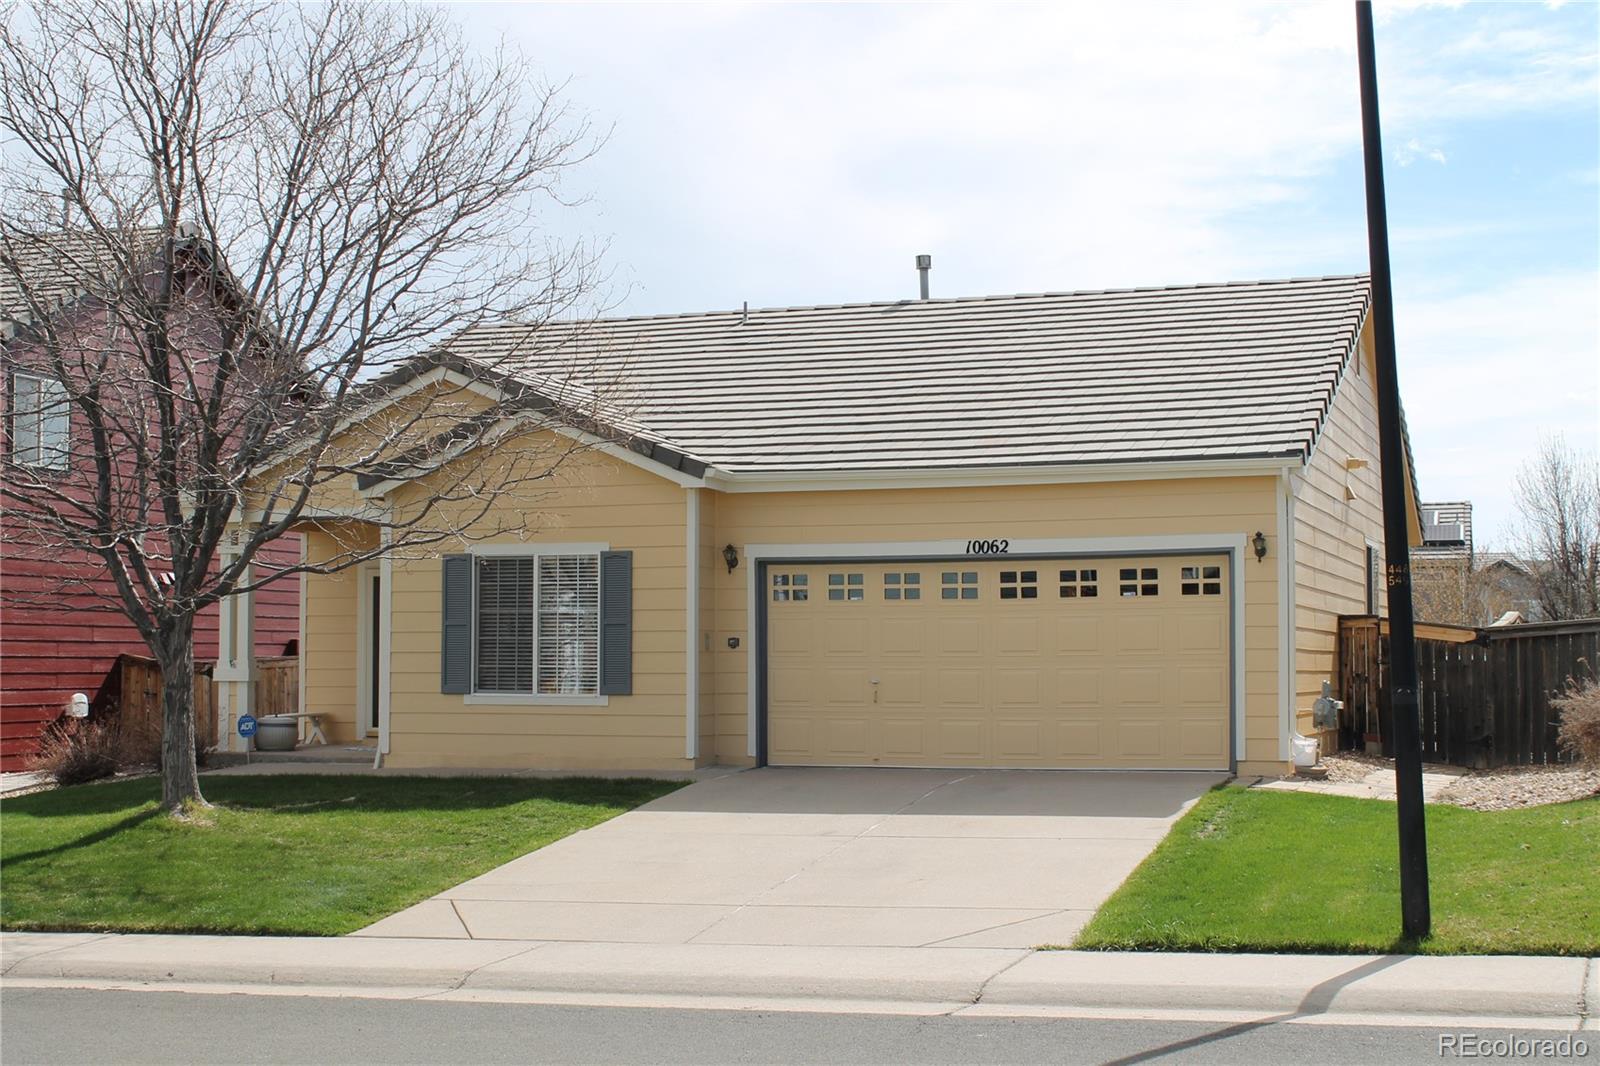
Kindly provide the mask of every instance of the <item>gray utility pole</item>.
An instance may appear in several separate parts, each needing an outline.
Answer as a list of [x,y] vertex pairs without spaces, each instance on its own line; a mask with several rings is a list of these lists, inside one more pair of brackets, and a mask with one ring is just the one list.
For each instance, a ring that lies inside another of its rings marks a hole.
[[1390,696],[1395,749],[1402,931],[1408,940],[1429,936],[1431,921],[1422,780],[1417,671],[1408,536],[1405,463],[1396,363],[1392,294],[1375,60],[1372,6],[1369,0],[1357,0],[1358,55],[1364,140],[1365,180],[1372,295],[1385,544],[1385,570],[1390,626]]

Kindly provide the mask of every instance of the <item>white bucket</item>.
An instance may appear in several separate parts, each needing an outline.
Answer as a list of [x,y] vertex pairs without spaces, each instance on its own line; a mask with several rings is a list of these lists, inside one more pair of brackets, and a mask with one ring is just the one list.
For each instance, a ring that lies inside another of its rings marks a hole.
[[1297,735],[1292,738],[1292,754],[1293,764],[1297,767],[1311,767],[1316,765],[1318,758],[1319,739],[1312,737]]

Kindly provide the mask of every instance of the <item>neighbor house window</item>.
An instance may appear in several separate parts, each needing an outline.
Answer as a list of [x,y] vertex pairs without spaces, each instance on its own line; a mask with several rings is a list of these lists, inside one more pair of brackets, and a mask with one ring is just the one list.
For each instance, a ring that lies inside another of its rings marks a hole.
[[599,689],[599,557],[595,555],[550,555],[522,557],[485,557],[478,559],[476,597],[476,691],[490,693],[535,693],[541,695],[595,695]]
[[52,469],[64,469],[68,465],[70,424],[70,411],[65,386],[56,379],[17,372],[13,377],[10,431],[12,461],[16,463]]

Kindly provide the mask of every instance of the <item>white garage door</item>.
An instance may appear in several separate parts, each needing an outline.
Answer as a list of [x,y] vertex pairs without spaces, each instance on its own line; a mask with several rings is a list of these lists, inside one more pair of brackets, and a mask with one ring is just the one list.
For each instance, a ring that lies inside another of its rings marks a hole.
[[774,765],[834,765],[1227,768],[1229,735],[1229,580],[1226,556],[769,565],[767,575],[767,760]]

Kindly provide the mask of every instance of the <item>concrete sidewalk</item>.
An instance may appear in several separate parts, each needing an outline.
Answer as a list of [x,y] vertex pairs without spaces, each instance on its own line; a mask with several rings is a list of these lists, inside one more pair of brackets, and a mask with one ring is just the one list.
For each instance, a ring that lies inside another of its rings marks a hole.
[[133,986],[197,991],[266,988],[292,994],[614,1003],[667,1003],[805,1010],[871,1010],[894,1013],[978,1012],[997,1015],[1042,1015],[1109,1011],[1172,1015],[1244,1015],[1278,1021],[1358,1015],[1365,1019],[1499,1019],[1556,1029],[1597,1029],[1592,1006],[1600,1001],[1600,967],[1591,959],[1540,957],[1289,956],[1058,952],[995,948],[774,947],[706,944],[645,944],[367,938],[306,938],[0,933],[0,959],[5,985]]

